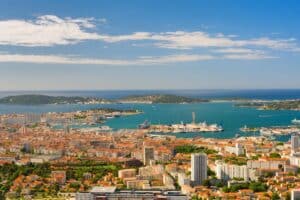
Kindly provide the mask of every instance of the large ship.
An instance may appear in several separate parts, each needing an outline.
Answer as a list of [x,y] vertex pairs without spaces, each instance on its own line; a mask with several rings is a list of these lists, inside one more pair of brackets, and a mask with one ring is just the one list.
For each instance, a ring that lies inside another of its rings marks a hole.
[[195,114],[193,111],[192,115],[192,119],[193,117],[192,123],[185,123],[181,122],[180,124],[160,125],[151,125],[149,129],[150,132],[163,133],[180,133],[199,132],[218,132],[223,131],[223,127],[216,124],[208,124],[205,122],[196,123],[195,120]]

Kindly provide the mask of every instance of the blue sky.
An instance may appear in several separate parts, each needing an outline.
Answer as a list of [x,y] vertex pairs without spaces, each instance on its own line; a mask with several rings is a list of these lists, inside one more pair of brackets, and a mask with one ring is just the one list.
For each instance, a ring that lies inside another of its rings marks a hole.
[[300,69],[299,65],[300,57],[300,2],[294,1],[266,0],[222,1],[212,0],[178,1],[174,0],[170,1],[153,0],[149,1],[134,0],[106,1],[75,1],[53,0],[49,1],[37,0],[18,1],[14,0],[1,0],[0,12],[0,90],[53,90],[76,89],[80,90],[109,89],[252,89],[279,88],[300,88]]

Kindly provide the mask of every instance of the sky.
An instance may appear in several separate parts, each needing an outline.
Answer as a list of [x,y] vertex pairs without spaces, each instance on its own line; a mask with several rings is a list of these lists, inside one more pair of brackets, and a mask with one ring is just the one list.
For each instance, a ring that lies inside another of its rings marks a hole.
[[2,0],[0,8],[0,90],[85,90],[172,89],[269,89],[300,88],[300,2],[289,0],[285,1],[277,0],[188,0],[184,1],[180,0],[165,1],[159,0],[116,0],[108,1],[100,0],[70,0]]

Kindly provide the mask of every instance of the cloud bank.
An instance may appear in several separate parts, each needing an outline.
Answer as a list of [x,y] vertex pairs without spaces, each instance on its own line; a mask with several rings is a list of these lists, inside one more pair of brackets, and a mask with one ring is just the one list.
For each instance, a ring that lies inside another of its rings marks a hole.
[[209,60],[214,59],[214,57],[209,55],[201,55],[185,54],[173,55],[153,57],[149,56],[145,57],[140,57],[136,59],[120,60],[122,59],[99,59],[85,58],[70,56],[45,55],[35,55],[13,54],[0,54],[0,62],[28,63],[45,64],[74,64],[97,65],[116,65],[114,66],[123,65],[146,65],[165,64],[177,62],[191,62]]
[[163,32],[158,33],[144,32],[136,32],[125,35],[111,35],[97,32],[94,30],[97,21],[102,23],[106,23],[106,19],[97,20],[93,18],[63,18],[53,15],[44,15],[38,17],[33,20],[22,20],[18,19],[10,20],[0,20],[0,45],[5,45],[26,46],[30,47],[41,46],[67,45],[74,44],[87,40],[91,40],[100,41],[108,43],[115,43],[127,41],[143,41],[147,40],[152,41],[154,46],[159,48],[178,49],[208,48],[206,47],[227,48],[258,47],[272,49],[290,51],[298,51],[300,50],[294,38],[272,39],[267,37],[244,39],[238,39],[238,36],[226,35],[219,33],[214,35],[200,31],[189,32],[185,31]]
[[[69,17],[63,18],[53,15],[43,15],[31,20],[12,19],[6,20],[0,20],[0,45],[12,46],[35,47],[50,47],[60,45],[72,45],[89,40],[97,42],[111,43],[132,42],[145,41],[154,47],[165,49],[177,49],[185,53],[157,56],[138,57],[135,59],[116,59],[94,58],[84,58],[75,56],[63,55],[32,55],[16,53],[0,52],[0,62],[29,63],[52,64],[74,64],[97,65],[150,65],[165,64],[179,62],[192,62],[212,60],[254,60],[273,59],[277,57],[268,54],[271,50],[284,51],[300,51],[296,39],[292,38],[272,39],[267,37],[243,39],[239,39],[237,35],[211,34],[200,31],[195,31],[191,32],[185,31],[163,32],[136,32],[128,34],[118,35],[113,35],[102,33],[96,30],[97,25],[106,23],[106,19],[84,18],[73,18]],[[207,50],[208,54],[196,54],[189,51],[198,48]],[[134,45],[139,48],[144,45]]]
[[223,56],[218,57],[213,55],[203,54],[178,54],[162,56],[149,56],[139,57],[135,59],[109,59],[89,58],[85,58],[73,56],[53,55],[37,55],[15,54],[0,54],[0,62],[5,63],[22,63],[45,64],[68,64],[91,65],[104,65],[123,66],[146,65],[159,65],[175,63],[191,62],[195,62],[213,60],[231,59],[238,60],[251,60],[272,59],[276,57],[258,54],[230,54]]

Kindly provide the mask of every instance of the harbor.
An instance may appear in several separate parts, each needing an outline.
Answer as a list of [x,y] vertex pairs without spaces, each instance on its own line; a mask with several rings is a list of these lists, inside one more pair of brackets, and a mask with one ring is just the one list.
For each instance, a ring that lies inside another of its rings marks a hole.
[[[49,124],[55,128],[63,129],[66,124],[71,129],[96,127],[101,126],[107,126],[116,131],[123,129],[137,129],[145,120],[149,120],[146,128],[156,125],[161,126],[161,130],[157,130],[159,133],[164,134],[163,129],[166,133],[181,137],[197,137],[201,134],[201,137],[224,138],[234,138],[237,133],[242,137],[247,136],[259,135],[259,132],[244,132],[240,129],[246,125],[248,128],[261,127],[292,126],[292,119],[300,119],[300,112],[294,111],[262,111],[251,108],[245,108],[235,107],[233,102],[220,102],[218,103],[211,102],[207,103],[183,104],[98,104],[94,105],[72,104],[67,106],[59,105],[27,106],[17,106],[13,105],[9,106],[0,105],[0,112],[3,124],[7,123],[23,125],[25,118],[23,113],[32,113],[27,115],[27,122],[40,122]],[[207,131],[199,132],[185,132],[189,126],[186,127],[182,125],[192,123],[191,112],[195,112],[197,122],[206,122],[207,126],[215,124],[220,125],[224,128],[222,132],[211,132]],[[275,135],[279,140],[284,141],[288,140],[288,135]],[[94,111],[101,108],[106,109],[111,108],[116,109],[111,112]],[[120,110],[134,111],[138,110],[138,112],[129,113],[123,112],[119,118]],[[169,125],[177,125],[183,129],[179,131],[174,129]],[[112,119],[111,116],[113,111],[115,116]],[[81,114],[76,112],[81,110]],[[279,116],[279,112],[284,114]],[[269,116],[263,118],[259,116]]]

